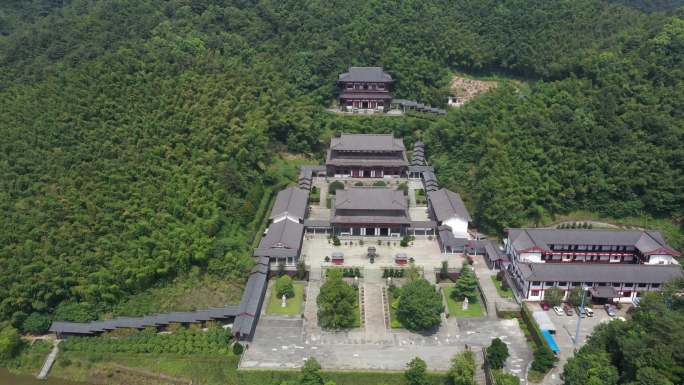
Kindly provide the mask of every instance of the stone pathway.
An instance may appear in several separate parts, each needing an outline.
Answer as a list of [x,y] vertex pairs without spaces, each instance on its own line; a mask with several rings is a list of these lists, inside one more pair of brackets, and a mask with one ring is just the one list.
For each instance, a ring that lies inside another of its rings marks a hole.
[[45,362],[40,372],[37,377],[38,379],[43,380],[47,379],[49,372],[55,361],[57,357],[59,350],[58,346],[61,340],[53,340],[53,347],[51,351],[47,357]]
[[363,305],[365,312],[365,339],[368,341],[380,341],[388,339],[388,325],[385,324],[385,316],[384,311],[385,307],[383,301],[382,285],[374,283],[365,283],[363,286],[365,302]]
[[[304,311],[304,331],[309,334],[315,333],[320,330],[318,326],[317,309],[316,300],[320,291],[321,281],[312,278],[307,286],[305,306]],[[320,267],[319,272],[316,276],[320,278]]]
[[496,308],[496,304],[498,303],[502,306],[507,306],[518,307],[514,299],[501,297],[492,281],[491,277],[496,275],[496,271],[491,270],[481,258],[475,258],[474,270],[480,284],[480,287],[485,297],[488,318],[493,319],[497,319]]

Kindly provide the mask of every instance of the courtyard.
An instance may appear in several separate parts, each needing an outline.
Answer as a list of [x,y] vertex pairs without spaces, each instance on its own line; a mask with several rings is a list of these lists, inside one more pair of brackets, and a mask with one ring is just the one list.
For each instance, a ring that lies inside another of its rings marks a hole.
[[[459,254],[442,254],[437,240],[422,236],[418,237],[406,247],[400,247],[400,239],[384,237],[367,237],[363,240],[360,238],[340,237],[341,246],[334,246],[331,240],[323,235],[311,235],[307,234],[303,242],[301,257],[313,272],[325,267],[336,267],[332,262],[326,262],[326,257],[332,258],[333,253],[342,253],[344,258],[343,267],[358,267],[367,270],[378,270],[389,267],[396,268],[401,266],[396,263],[395,258],[396,254],[406,254],[409,258],[413,258],[416,266],[424,270],[426,279],[433,281],[434,277],[429,277],[434,270],[440,268],[443,261],[447,261],[450,267],[461,267],[464,258]],[[369,247],[375,247],[376,256],[372,264],[367,255]]]

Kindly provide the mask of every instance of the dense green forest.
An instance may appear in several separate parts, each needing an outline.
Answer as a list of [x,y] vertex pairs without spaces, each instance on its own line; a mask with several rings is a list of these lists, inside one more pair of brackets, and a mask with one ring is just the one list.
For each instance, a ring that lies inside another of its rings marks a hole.
[[[0,221],[0,320],[11,320],[19,327],[28,314],[65,314],[73,301],[95,306],[95,314],[109,311],[126,298],[194,270],[240,282],[250,264],[250,244],[260,221],[256,212],[270,192],[293,175],[283,175],[274,164],[285,151],[320,160],[327,137],[339,131],[393,132],[411,141],[422,138],[443,184],[462,193],[480,228],[490,232],[576,210],[590,210],[614,217],[647,215],[681,222],[683,216],[684,11],[675,9],[674,2],[635,2],[508,0],[359,1],[129,0],[13,0],[0,3]],[[344,118],[323,112],[335,95],[335,78],[350,65],[383,65],[396,80],[396,96],[444,106],[453,70],[518,78],[442,118],[416,115],[404,118]]]
[[684,297],[680,294],[684,287],[684,280],[675,281],[661,293],[649,293],[636,310],[631,320],[627,322],[614,321],[598,327],[585,345],[566,365],[564,369],[565,385],[601,384],[606,385],[669,385],[684,383],[684,351],[680,348],[684,342],[684,330],[681,326],[684,322]]

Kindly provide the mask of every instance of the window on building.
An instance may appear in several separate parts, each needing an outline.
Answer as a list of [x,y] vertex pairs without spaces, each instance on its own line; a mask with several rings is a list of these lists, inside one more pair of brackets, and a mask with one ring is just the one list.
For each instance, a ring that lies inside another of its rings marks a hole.
[[615,287],[619,287],[622,285],[618,282],[615,282],[611,284],[613,285],[611,286]]
[[631,291],[624,291],[622,295],[624,297],[630,297],[632,293]]
[[608,284],[604,282],[600,282],[599,284],[598,282],[598,286],[603,287],[607,285]]
[[545,286],[553,286],[554,284],[554,282],[552,281],[546,281],[545,284]]
[[534,286],[538,286],[542,283],[539,281],[533,281],[532,284]]
[[579,287],[581,284],[581,282],[572,282],[572,286],[575,287]]
[[644,283],[643,283],[639,283],[638,286],[640,288],[644,288],[648,285]]
[[539,296],[540,291],[538,290],[532,290],[531,292],[531,296]]
[[651,288],[659,288],[660,286],[660,284],[658,283],[651,283]]
[[384,84],[378,84],[377,87],[378,90],[383,90],[385,89]]
[[593,282],[585,282],[585,285],[588,286],[593,286]]
[[624,286],[627,287],[633,287],[633,283],[625,283]]
[[563,287],[567,285],[567,282],[558,282],[558,286],[559,286]]

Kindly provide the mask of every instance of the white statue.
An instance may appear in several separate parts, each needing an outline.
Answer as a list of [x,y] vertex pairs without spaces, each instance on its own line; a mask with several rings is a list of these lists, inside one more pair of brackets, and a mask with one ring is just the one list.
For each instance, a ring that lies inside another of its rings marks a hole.
[[467,297],[465,297],[462,306],[462,310],[464,311],[468,309],[468,307],[469,301]]
[[282,297],[282,301],[281,306],[283,308],[285,308],[287,304],[286,303],[286,297],[283,293]]

